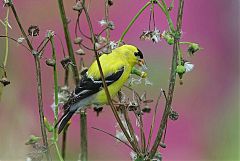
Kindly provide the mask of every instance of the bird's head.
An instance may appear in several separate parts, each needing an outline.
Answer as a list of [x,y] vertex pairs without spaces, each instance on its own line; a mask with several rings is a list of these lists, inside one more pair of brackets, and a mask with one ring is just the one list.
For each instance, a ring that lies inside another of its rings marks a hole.
[[126,59],[129,63],[129,64],[133,66],[137,64],[142,67],[145,68],[146,68],[146,66],[143,56],[142,52],[136,47],[132,45],[124,45],[118,48],[118,49],[123,55],[124,53],[124,55]]

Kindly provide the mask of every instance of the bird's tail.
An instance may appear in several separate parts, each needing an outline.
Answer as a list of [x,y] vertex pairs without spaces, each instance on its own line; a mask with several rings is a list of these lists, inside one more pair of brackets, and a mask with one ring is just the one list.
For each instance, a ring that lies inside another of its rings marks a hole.
[[68,111],[65,113],[64,114],[59,120],[57,124],[54,126],[58,126],[59,124],[58,133],[59,135],[67,124],[68,122],[71,118],[75,112],[68,110],[70,111]]

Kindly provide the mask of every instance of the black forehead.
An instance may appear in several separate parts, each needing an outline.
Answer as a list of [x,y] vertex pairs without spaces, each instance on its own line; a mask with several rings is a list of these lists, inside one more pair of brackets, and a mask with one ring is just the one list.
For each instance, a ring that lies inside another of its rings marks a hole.
[[141,51],[138,49],[137,48],[138,51],[134,53],[136,57],[137,56],[138,56],[142,59],[143,59],[143,55]]

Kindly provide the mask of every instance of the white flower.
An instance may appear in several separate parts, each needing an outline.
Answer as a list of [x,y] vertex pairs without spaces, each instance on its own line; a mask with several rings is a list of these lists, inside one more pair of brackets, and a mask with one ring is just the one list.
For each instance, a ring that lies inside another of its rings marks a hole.
[[186,62],[185,61],[184,66],[186,70],[186,72],[189,72],[193,70],[194,66],[195,65],[190,63],[190,62]]
[[155,29],[152,33],[152,37],[151,38],[154,43],[158,43],[160,40],[160,34],[161,36],[160,31],[160,29],[159,31],[156,27]]
[[106,26],[108,24],[106,20],[102,19],[101,21],[98,21],[101,26]]
[[160,40],[161,36],[160,29],[159,31],[156,27],[153,31],[148,31],[150,30],[144,31],[140,37],[141,40],[152,40],[154,44],[155,43],[158,43]]

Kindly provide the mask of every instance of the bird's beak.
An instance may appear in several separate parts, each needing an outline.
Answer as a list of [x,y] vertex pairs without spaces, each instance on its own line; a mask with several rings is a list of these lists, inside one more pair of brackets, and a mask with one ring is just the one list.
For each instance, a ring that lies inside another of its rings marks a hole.
[[145,70],[147,69],[146,63],[145,63],[144,59],[139,59],[137,64]]

